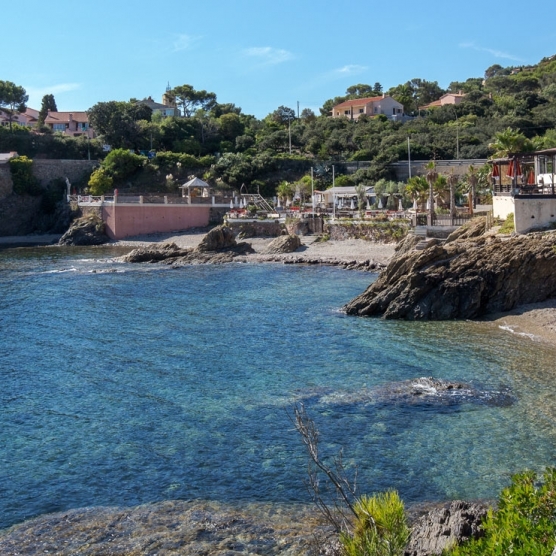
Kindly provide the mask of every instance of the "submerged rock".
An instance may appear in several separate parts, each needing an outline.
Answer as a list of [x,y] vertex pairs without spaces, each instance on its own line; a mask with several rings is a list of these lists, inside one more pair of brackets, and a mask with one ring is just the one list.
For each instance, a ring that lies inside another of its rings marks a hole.
[[[421,250],[415,249],[415,237],[404,241],[378,280],[369,286],[366,291],[343,307],[348,314],[362,316],[382,316],[389,319],[405,319],[409,320],[430,319],[436,320],[477,318],[491,313],[507,311],[519,305],[537,302],[556,297],[556,232],[545,232],[503,239],[483,236],[452,240],[443,244],[437,241]],[[474,227],[469,234],[473,234],[478,230]],[[465,232],[459,234],[465,238]]]
[[105,233],[104,224],[101,218],[94,214],[92,214],[75,219],[68,230],[59,240],[59,245],[69,245],[80,246],[99,245],[107,243],[109,240]]
[[509,389],[491,390],[483,390],[463,382],[451,381],[429,377],[421,377],[414,379],[389,383],[373,388],[354,391],[339,391],[328,388],[322,388],[298,393],[298,398],[305,402],[309,401],[329,405],[345,405],[361,403],[396,404],[417,405],[421,404],[434,405],[452,405],[464,403],[476,403],[497,406],[508,406],[516,401]]

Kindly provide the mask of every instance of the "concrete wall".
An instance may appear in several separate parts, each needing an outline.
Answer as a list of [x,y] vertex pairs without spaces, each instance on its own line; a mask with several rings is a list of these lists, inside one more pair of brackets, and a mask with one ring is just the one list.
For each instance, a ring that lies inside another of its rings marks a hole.
[[495,218],[506,219],[509,214],[515,214],[515,209],[514,198],[510,194],[506,195],[498,195],[493,196],[493,214]]
[[106,225],[106,233],[112,239],[119,239],[137,235],[164,232],[181,231],[196,227],[206,227],[209,223],[210,206],[164,205],[115,204],[102,207],[102,218]]
[[515,198],[515,211],[514,215],[515,225],[515,231],[518,233],[524,233],[533,229],[545,227],[556,222],[556,196],[544,196],[541,198]]

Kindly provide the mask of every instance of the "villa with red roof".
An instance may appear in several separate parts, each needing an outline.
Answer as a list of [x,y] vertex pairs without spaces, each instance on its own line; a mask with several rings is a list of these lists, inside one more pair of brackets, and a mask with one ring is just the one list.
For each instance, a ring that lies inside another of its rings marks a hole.
[[459,93],[446,93],[439,99],[423,106],[419,106],[419,110],[424,110],[441,106],[448,105],[457,105],[462,101],[465,96],[465,94],[460,91]]
[[85,135],[90,138],[94,138],[94,132],[89,124],[87,112],[57,112],[49,111],[44,124],[48,126],[55,132],[60,132],[66,135],[77,137],[78,136]]
[[33,127],[38,122],[39,111],[31,108],[27,107],[25,111],[21,113],[16,112],[10,116],[9,112],[4,110],[0,110],[0,125],[5,126],[9,126],[11,120],[11,124],[17,124],[26,127]]
[[356,121],[362,114],[370,117],[377,116],[381,114],[385,115],[390,119],[402,119],[404,111],[403,105],[395,100],[390,95],[383,95],[381,96],[347,100],[333,107],[332,114],[332,118],[345,117]]

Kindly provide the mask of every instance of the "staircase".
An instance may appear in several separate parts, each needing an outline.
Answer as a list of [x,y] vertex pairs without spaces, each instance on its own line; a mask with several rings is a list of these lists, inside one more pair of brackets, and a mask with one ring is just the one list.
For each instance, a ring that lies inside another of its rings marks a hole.
[[273,212],[274,210],[272,206],[259,194],[242,194],[241,196],[243,200],[243,206],[253,205],[257,207],[258,210],[269,212]]

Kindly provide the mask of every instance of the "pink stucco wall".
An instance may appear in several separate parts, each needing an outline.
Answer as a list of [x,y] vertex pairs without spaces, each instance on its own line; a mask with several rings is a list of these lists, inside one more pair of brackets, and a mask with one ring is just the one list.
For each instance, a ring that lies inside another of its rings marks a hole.
[[107,235],[112,239],[120,239],[136,235],[161,232],[167,232],[184,230],[194,227],[203,227],[209,225],[210,206],[168,205],[136,204],[132,205],[117,204],[102,206],[102,218],[105,223]]

